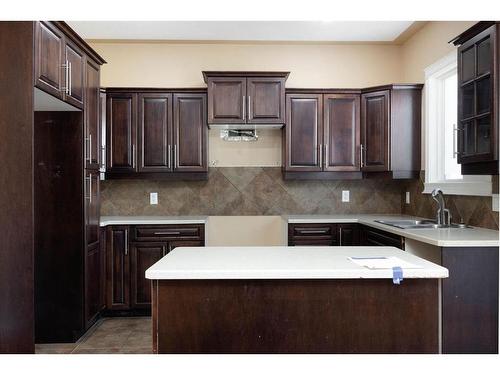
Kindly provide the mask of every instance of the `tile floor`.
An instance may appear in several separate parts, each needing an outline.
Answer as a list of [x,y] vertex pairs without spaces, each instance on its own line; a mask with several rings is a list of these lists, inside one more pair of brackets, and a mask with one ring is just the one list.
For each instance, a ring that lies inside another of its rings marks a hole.
[[99,321],[76,343],[46,344],[37,344],[35,348],[36,354],[152,354],[151,317],[131,317],[129,318],[104,318]]

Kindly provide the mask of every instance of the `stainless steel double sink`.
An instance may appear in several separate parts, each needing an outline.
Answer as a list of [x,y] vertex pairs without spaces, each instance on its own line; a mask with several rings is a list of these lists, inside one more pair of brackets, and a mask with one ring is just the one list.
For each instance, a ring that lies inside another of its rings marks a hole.
[[402,229],[442,229],[449,228],[466,229],[470,229],[470,227],[464,224],[453,224],[453,223],[449,225],[445,224],[438,224],[433,220],[375,220],[375,222],[391,226]]

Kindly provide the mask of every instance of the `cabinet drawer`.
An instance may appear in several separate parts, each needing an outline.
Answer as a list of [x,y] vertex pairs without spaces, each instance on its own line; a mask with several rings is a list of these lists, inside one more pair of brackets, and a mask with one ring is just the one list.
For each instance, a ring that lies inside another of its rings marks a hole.
[[404,250],[404,238],[400,236],[385,232],[384,232],[369,228],[364,228],[364,245],[369,246],[393,246]]
[[289,232],[289,239],[294,240],[324,240],[335,241],[337,236],[336,229],[336,224],[290,224],[288,228]]
[[202,240],[204,236],[204,225],[142,225],[133,227],[133,241],[161,241],[167,239],[183,239]]

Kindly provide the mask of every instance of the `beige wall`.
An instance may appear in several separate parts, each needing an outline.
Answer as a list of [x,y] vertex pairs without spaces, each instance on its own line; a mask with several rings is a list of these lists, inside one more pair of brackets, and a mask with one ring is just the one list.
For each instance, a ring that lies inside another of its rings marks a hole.
[[422,28],[418,31],[401,46],[401,55],[402,77],[403,81],[407,83],[424,83],[424,69],[449,53],[455,50],[454,46],[448,42],[471,26],[476,22],[469,21],[459,22],[450,22],[429,22]]
[[102,69],[101,86],[175,87],[205,87],[202,76],[202,70],[266,70],[291,71],[286,87],[363,87],[401,80],[401,70],[399,60],[399,47],[392,45],[309,44],[256,44],[244,43],[240,44],[218,43],[110,43],[94,42],[90,45],[109,62]]
[[281,216],[210,216],[206,226],[206,242],[207,246],[281,246],[285,245],[285,228]]

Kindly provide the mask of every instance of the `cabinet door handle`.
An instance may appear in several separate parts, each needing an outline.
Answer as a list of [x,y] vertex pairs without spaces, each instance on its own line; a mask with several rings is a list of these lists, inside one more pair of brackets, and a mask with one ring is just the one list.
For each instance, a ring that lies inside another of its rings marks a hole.
[[89,134],[88,141],[88,162],[91,163],[92,163],[92,134]]
[[299,233],[302,234],[326,234],[327,232],[327,230],[300,230]]
[[339,245],[342,246],[342,227],[340,227],[339,234]]
[[245,94],[242,98],[242,105],[243,109],[242,107],[243,113],[243,120],[246,120],[246,105]]
[[168,163],[168,167],[170,170],[171,166],[171,148],[170,143],[167,147],[167,151]]
[[91,174],[85,178],[87,185],[87,189],[85,190],[89,193],[88,194],[85,198],[89,200],[89,203],[92,203],[92,190],[91,192],[92,186],[92,176]]
[[360,144],[360,167],[362,168],[364,167],[363,156],[363,144]]
[[72,66],[71,62],[68,62],[68,76],[69,78],[68,93],[70,97],[72,94]]
[[324,168],[327,168],[328,164],[328,144],[325,144],[324,147]]
[[320,169],[323,165],[323,145],[321,144],[319,144],[319,163]]
[[64,64],[62,64],[61,68],[64,69],[64,76],[65,84],[64,86],[60,88],[60,90],[67,94],[69,93],[69,89],[68,91],[69,85],[69,63],[67,59]]
[[458,128],[454,123],[453,130],[453,158],[456,158],[459,154],[460,156],[460,151],[457,151],[457,135],[459,131],[462,131],[462,129]]
[[250,120],[252,117],[251,100],[251,97],[252,96],[248,95],[248,119]]
[[125,251],[124,253],[126,257],[128,254],[129,248],[128,233],[128,229],[125,229]]
[[174,150],[173,155],[173,168],[176,169],[177,167],[177,157],[176,152],[177,154],[177,149],[176,144],[174,144],[173,149]]
[[136,164],[136,153],[135,146],[133,143],[132,148],[132,168],[135,168]]
[[181,235],[181,233],[179,232],[154,232],[154,235]]

